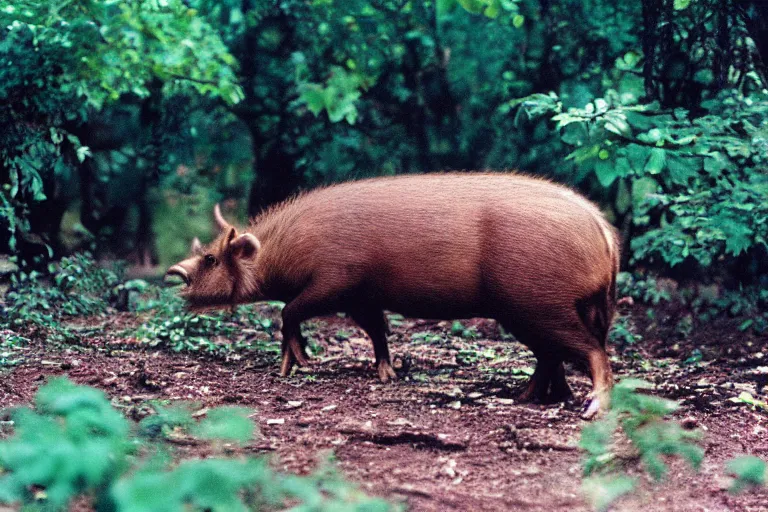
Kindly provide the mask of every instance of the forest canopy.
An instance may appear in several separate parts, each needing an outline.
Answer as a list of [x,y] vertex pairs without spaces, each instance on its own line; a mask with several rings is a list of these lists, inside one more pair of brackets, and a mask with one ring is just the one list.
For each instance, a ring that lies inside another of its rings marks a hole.
[[623,265],[651,268],[677,276],[753,284],[767,268],[768,208],[768,98],[766,91],[768,52],[768,6],[760,1],[660,0],[629,2],[554,0],[280,0],[174,0],[21,2],[0,1],[0,203],[0,250],[18,255],[20,265],[35,265],[82,249],[144,265],[169,264],[185,254],[192,235],[209,236],[212,205],[221,201],[227,213],[244,219],[306,187],[367,176],[448,170],[518,170],[569,183],[599,202],[624,236]]

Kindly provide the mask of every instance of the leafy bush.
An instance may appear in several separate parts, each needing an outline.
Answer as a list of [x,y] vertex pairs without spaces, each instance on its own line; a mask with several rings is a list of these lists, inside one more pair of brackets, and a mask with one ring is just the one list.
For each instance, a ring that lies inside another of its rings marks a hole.
[[275,326],[272,320],[260,314],[256,306],[240,306],[231,311],[214,311],[204,314],[194,313],[186,309],[183,301],[172,288],[154,288],[150,294],[154,295],[139,306],[139,311],[149,311],[150,315],[138,329],[133,333],[140,342],[154,347],[158,346],[167,347],[174,351],[202,352],[222,355],[235,351],[251,348],[278,353],[279,347],[267,340],[251,343],[239,336],[245,327],[264,333],[271,339],[271,334]]
[[71,190],[59,190],[71,185],[79,167],[92,153],[76,134],[83,135],[82,125],[90,121],[94,114],[128,96],[140,98],[183,91],[218,97],[230,104],[237,103],[243,95],[234,72],[235,62],[211,27],[196,15],[196,11],[179,0],[163,1],[63,3],[53,6],[27,0],[17,0],[0,4],[0,119],[0,123],[8,127],[0,136],[0,223],[4,232],[0,245],[16,252],[18,235],[27,236],[31,228],[27,208],[47,200],[57,202],[71,197]]
[[[283,510],[288,503],[300,503],[293,510],[320,511],[346,510],[385,511],[394,508],[384,500],[370,498],[339,477],[333,469],[327,467],[308,477],[280,475],[271,470],[266,460],[247,457],[232,459],[216,457],[203,460],[187,460],[176,464],[156,455],[167,446],[154,444],[134,435],[130,423],[112,407],[104,393],[94,388],[76,385],[64,378],[56,378],[40,388],[35,398],[35,408],[19,408],[13,411],[14,435],[0,443],[0,463],[5,471],[0,476],[0,502],[50,510],[66,510],[73,499],[85,495],[98,511],[180,510]],[[207,417],[195,425],[202,438],[246,441],[252,438],[254,424],[240,409],[220,408],[207,411]]]
[[18,357],[22,347],[29,341],[24,337],[19,335],[13,331],[0,328],[0,368],[15,365],[22,359]]
[[728,290],[716,295],[699,294],[691,300],[691,306],[700,321],[706,322],[721,316],[744,317],[744,319],[739,327],[741,331],[753,330],[754,332],[761,333],[768,331],[768,290],[755,287],[745,287],[738,290]]
[[629,315],[622,315],[617,317],[613,323],[609,332],[609,340],[613,346],[623,348],[633,344],[642,339],[641,335],[637,334],[635,326],[631,316]]
[[620,272],[617,277],[617,290],[619,297],[631,297],[636,300],[648,304],[657,305],[663,301],[669,301],[671,298],[669,291],[660,286],[655,277],[651,276],[645,276],[638,274],[632,274],[628,272]]
[[726,468],[729,473],[734,475],[735,479],[731,489],[732,492],[738,492],[747,487],[765,485],[768,483],[768,463],[757,457],[753,456],[742,456],[731,460],[727,464]]
[[647,471],[658,481],[665,475],[667,467],[662,457],[679,455],[697,470],[705,453],[695,442],[700,437],[698,432],[683,429],[679,424],[663,419],[676,410],[677,404],[672,401],[638,392],[638,390],[650,388],[651,384],[635,379],[625,379],[614,386],[611,396],[611,407],[604,418],[586,426],[582,432],[580,447],[587,453],[584,462],[585,492],[589,495],[600,499],[599,508],[604,509],[615,499],[632,490],[634,483],[632,479],[619,473],[621,461],[615,450],[614,437],[631,443],[632,451],[627,457],[640,460]]
[[58,323],[62,318],[77,315],[92,315],[106,312],[108,307],[116,301],[121,284],[122,269],[117,267],[113,270],[100,267],[88,253],[81,253],[61,260],[58,264],[50,263],[45,272],[35,271],[19,271],[11,276],[11,287],[5,296],[4,315],[0,323],[15,329],[32,326],[49,329],[60,335],[68,337],[73,335]]
[[746,254],[753,258],[764,257],[768,242],[768,178],[763,171],[768,157],[768,97],[761,95],[747,97],[734,91],[727,91],[702,104],[704,115],[694,116],[684,109],[662,110],[657,104],[639,105],[612,89],[583,108],[566,109],[556,95],[533,95],[516,102],[529,117],[549,116],[555,122],[563,142],[575,148],[567,158],[575,164],[574,180],[578,183],[590,178],[611,198],[614,215],[630,215],[635,233],[630,244],[632,262],[654,262],[673,267],[686,261],[694,262],[703,268]]

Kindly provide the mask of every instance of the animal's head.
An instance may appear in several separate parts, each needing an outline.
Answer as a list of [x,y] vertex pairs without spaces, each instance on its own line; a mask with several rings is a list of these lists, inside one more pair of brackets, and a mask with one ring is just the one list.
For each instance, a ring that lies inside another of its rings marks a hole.
[[217,203],[214,209],[214,216],[221,232],[216,239],[207,246],[203,246],[197,238],[193,240],[189,257],[169,268],[165,276],[176,276],[182,279],[186,285],[180,294],[192,308],[202,308],[228,305],[257,300],[259,292],[257,277],[254,273],[256,259],[260,249],[260,242],[252,233],[240,233],[224,219]]

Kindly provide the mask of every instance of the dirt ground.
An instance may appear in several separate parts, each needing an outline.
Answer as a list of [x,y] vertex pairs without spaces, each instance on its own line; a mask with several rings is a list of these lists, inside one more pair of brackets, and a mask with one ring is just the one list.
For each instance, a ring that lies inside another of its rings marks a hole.
[[[452,323],[394,319],[390,345],[401,379],[383,386],[375,377],[370,343],[352,323],[341,317],[320,318],[309,326],[316,356],[311,367],[297,371],[290,378],[279,378],[277,355],[267,352],[222,358],[144,348],[119,333],[139,321],[134,315],[126,314],[80,321],[75,327],[99,328],[81,345],[53,345],[34,340],[26,349],[23,362],[9,370],[0,380],[0,407],[29,403],[47,376],[65,374],[78,383],[100,387],[130,416],[140,419],[143,402],[156,398],[192,400],[203,406],[231,404],[253,408],[261,435],[246,451],[270,456],[277,469],[303,474],[309,473],[327,453],[333,452],[343,473],[370,493],[405,503],[413,511],[485,511],[508,510],[591,511],[581,492],[581,455],[577,445],[584,421],[579,418],[580,402],[589,390],[589,380],[568,367],[568,377],[577,399],[572,403],[552,405],[520,404],[516,398],[533,366],[532,354],[516,342],[500,341],[495,323],[481,319],[465,322],[478,337],[451,335]],[[654,485],[635,462],[629,464],[629,472],[642,476],[641,490],[617,502],[614,511],[768,511],[768,489],[755,490],[734,496],[728,493],[724,461],[743,453],[768,458],[768,414],[728,400],[743,391],[765,398],[764,376],[768,339],[739,332],[731,321],[698,330],[686,338],[648,321],[643,307],[635,306],[631,312],[644,338],[630,349],[613,354],[611,361],[617,378],[638,377],[657,384],[654,393],[683,402],[675,417],[704,432],[705,461],[698,474],[679,461],[673,461],[667,481]],[[185,456],[205,456],[207,446],[180,446]]]

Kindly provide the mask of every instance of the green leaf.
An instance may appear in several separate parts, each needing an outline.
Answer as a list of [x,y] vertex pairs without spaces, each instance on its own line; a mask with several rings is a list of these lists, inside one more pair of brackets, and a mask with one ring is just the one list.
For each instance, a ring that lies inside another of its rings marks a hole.
[[736,479],[731,488],[731,492],[737,492],[747,486],[762,485],[766,484],[768,476],[768,464],[764,461],[757,457],[745,455],[731,460],[727,462],[726,467],[728,473],[735,475]]
[[666,154],[665,150],[658,148],[653,148],[650,152],[650,157],[649,157],[644,169],[645,172],[652,175],[659,174],[664,170],[666,161]]
[[91,156],[91,152],[89,147],[85,146],[82,146],[77,148],[76,152],[78,160],[82,163],[85,159],[86,157]]
[[673,182],[680,185],[686,185],[690,180],[698,175],[698,172],[701,167],[701,160],[697,157],[683,157],[670,152],[667,159],[667,167],[669,170],[669,175],[672,181]]
[[634,208],[638,208],[645,201],[648,196],[657,192],[658,184],[654,178],[646,176],[634,180],[632,184],[632,200]]
[[206,417],[195,430],[196,435],[205,439],[214,439],[227,440],[245,443],[251,440],[254,436],[254,432],[255,426],[253,422],[248,416],[249,411],[247,409],[238,407],[219,407],[208,412]]
[[454,10],[456,5],[456,0],[437,0],[436,7],[437,15],[440,17],[444,16]]
[[457,0],[460,5],[467,11],[474,14],[478,14],[482,11],[485,6],[485,2],[481,0]]
[[600,184],[607,189],[619,176],[619,172],[613,162],[609,160],[600,159],[595,161],[594,170]]
[[525,17],[524,16],[520,14],[516,14],[513,18],[513,25],[514,27],[519,29],[520,28],[524,25],[525,21]]
[[610,476],[597,476],[584,479],[582,486],[583,491],[586,495],[588,500],[597,511],[607,511],[614,502],[634,489],[638,479],[623,475],[612,475]]
[[690,4],[692,0],[674,0],[673,6],[674,5],[674,10],[683,10],[687,8]]

